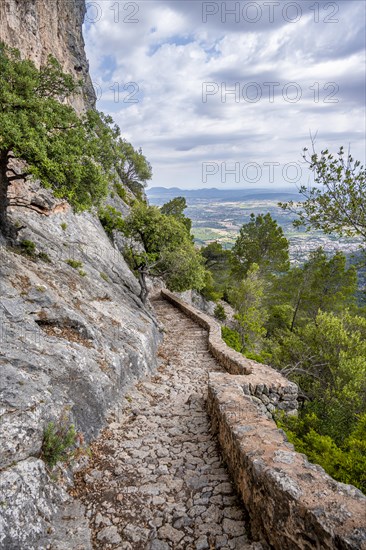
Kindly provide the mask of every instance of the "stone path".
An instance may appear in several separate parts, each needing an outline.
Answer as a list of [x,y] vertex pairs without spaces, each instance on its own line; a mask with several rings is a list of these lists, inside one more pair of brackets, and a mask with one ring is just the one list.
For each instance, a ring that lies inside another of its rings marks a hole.
[[236,496],[221,457],[215,438],[211,432],[205,409],[205,400],[208,370],[223,370],[207,351],[207,333],[165,301],[159,300],[153,302],[158,316],[165,327],[164,341],[159,353],[160,365],[155,376],[138,384],[126,397],[126,405],[117,423],[112,423],[93,446],[93,458],[86,472],[79,476],[77,487],[79,496],[86,506],[94,536],[93,544],[95,549],[156,550],[183,549],[202,550],[207,549],[244,550],[262,547],[258,544],[248,542],[243,508]]

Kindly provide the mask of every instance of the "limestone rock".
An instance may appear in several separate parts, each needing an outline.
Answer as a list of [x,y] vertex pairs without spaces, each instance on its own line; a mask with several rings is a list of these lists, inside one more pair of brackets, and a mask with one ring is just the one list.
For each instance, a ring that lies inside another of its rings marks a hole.
[[46,61],[49,54],[57,58],[65,71],[71,73],[75,78],[82,79],[85,83],[85,89],[83,97],[74,97],[73,106],[80,111],[86,106],[94,105],[96,97],[89,74],[89,67],[84,48],[84,42],[82,34],[82,25],[86,9],[84,0],[53,0],[49,2],[45,0],[1,0],[0,5],[0,40],[20,50],[23,56],[32,59],[39,66]]

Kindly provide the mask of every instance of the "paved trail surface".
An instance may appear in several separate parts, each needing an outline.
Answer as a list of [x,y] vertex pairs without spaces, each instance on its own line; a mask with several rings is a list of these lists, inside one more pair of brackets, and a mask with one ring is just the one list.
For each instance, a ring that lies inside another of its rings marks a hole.
[[94,445],[92,463],[79,479],[78,486],[79,496],[86,506],[94,535],[93,545],[95,549],[158,550],[180,549],[191,550],[217,549],[228,550],[245,550],[262,547],[248,541],[244,513],[221,459],[220,453],[205,410],[208,371],[222,370],[207,348],[207,333],[175,308],[159,298],[153,302],[158,317],[165,327],[164,341],[159,352],[160,366],[155,376],[141,382],[128,394],[126,407],[120,417],[119,422],[109,425]]

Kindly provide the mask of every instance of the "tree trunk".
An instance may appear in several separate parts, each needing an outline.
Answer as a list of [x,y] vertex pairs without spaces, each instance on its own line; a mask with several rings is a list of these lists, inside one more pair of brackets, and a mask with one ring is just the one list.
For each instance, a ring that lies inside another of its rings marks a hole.
[[6,173],[7,171],[7,151],[0,151],[0,231],[3,235],[8,236],[9,229],[8,225],[7,214],[8,200],[7,195],[8,185],[8,181]]
[[301,291],[298,295],[297,303],[296,304],[292,319],[290,331],[293,332],[295,327],[295,323],[296,321],[297,315],[300,305],[302,298],[302,296]]
[[146,276],[145,272],[141,271],[139,271],[139,282],[141,287],[140,298],[143,304],[145,305],[148,297],[149,292],[147,286],[146,280]]

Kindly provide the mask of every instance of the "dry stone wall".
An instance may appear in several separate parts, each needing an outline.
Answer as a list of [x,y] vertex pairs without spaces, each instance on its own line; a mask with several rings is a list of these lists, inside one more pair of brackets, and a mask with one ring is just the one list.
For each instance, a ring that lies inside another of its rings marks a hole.
[[212,353],[229,373],[210,372],[208,386],[208,411],[211,418],[213,430],[217,433],[222,452],[238,491],[250,516],[252,535],[277,550],[305,550],[322,549],[359,550],[366,549],[366,497],[355,487],[337,482],[328,475],[320,466],[309,463],[305,455],[296,452],[283,431],[278,429],[270,414],[276,409],[284,410],[288,414],[295,414],[297,405],[297,386],[269,367],[246,359],[229,348],[221,341],[220,326],[211,318],[185,303],[167,290],[162,290],[162,296],[209,332],[209,347]]
[[257,538],[263,539],[277,550],[338,549],[366,549],[366,498],[357,488],[334,481],[320,466],[309,463],[305,455],[295,452],[282,430],[278,430],[274,422],[266,417],[249,396],[244,393],[242,383],[243,376],[235,376],[219,373],[209,373],[208,410],[224,456],[238,491],[249,513],[252,533]]

